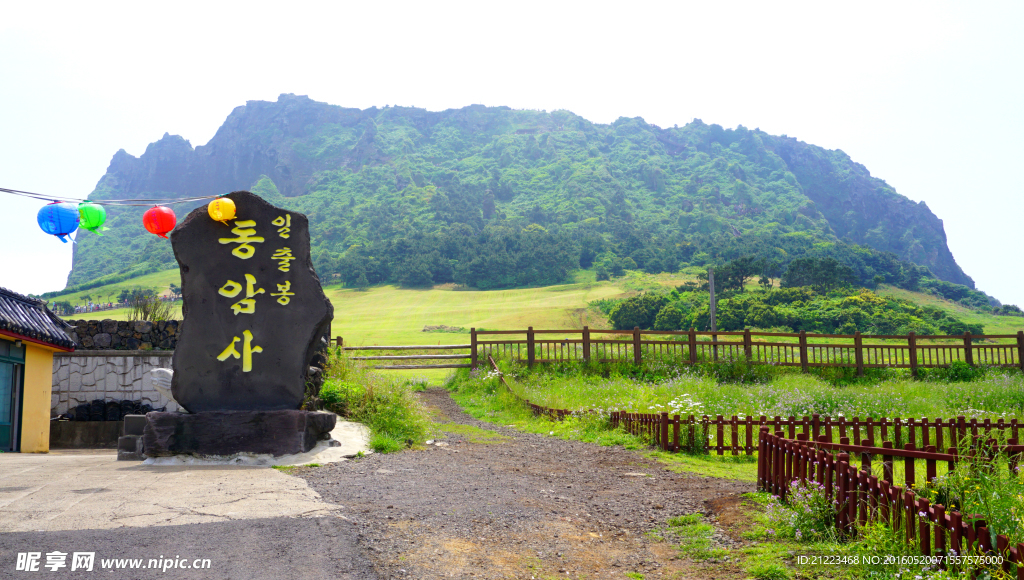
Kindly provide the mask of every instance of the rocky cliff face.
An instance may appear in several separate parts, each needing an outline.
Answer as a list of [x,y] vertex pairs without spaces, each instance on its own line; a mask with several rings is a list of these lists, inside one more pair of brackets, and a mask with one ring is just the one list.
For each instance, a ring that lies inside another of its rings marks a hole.
[[849,239],[858,244],[893,253],[918,264],[928,266],[937,277],[947,281],[974,287],[973,280],[960,269],[948,248],[942,220],[935,216],[923,201],[918,203],[900,195],[883,181],[872,177],[865,166],[854,162],[842,151],[832,151],[809,145],[792,138],[775,137],[770,140],[774,152],[782,158],[801,184],[804,193],[827,220],[837,237]]
[[[456,222],[478,229],[490,219],[520,218],[549,226],[595,229],[628,255],[637,236],[673,246],[696,236],[735,235],[768,231],[803,232],[819,240],[846,240],[890,253],[927,267],[942,280],[974,286],[950,253],[941,221],[923,204],[906,199],[840,151],[830,151],[792,139],[744,129],[730,130],[696,121],[684,127],[663,129],[636,119],[621,119],[610,125],[595,125],[564,110],[548,113],[478,105],[440,112],[398,107],[360,110],[320,103],[303,96],[281,95],[277,102],[252,101],[234,110],[208,144],[193,148],[184,138],[165,134],[138,158],[118,150],[90,198],[175,198],[221,194],[266,183],[259,193],[278,204],[309,214],[314,246],[336,256],[350,248],[408,228],[429,232]],[[112,208],[108,215],[109,232],[102,237],[83,235],[77,244],[69,285],[147,264],[151,267],[174,267],[167,243],[145,233],[141,226],[142,208]],[[180,217],[198,204],[173,207]]]
[[214,195],[239,189],[240,185],[251,186],[262,175],[270,176],[284,196],[291,197],[307,193],[307,183],[314,173],[333,166],[345,156],[338,155],[312,160],[293,145],[297,142],[316,135],[323,125],[358,126],[375,117],[376,109],[361,110],[344,108],[316,102],[304,96],[282,95],[277,102],[251,101],[233,111],[208,144],[194,148],[183,138],[166,134],[158,141],[150,145],[142,156],[137,158],[121,150],[116,153],[101,183],[122,194],[133,196],[147,192],[168,192],[170,197]]

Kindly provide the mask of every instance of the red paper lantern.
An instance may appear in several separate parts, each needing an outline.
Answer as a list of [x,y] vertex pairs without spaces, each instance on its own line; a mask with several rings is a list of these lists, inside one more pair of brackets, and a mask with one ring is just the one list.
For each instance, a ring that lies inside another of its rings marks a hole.
[[170,208],[163,206],[155,206],[144,213],[143,220],[144,227],[150,232],[160,237],[167,238],[167,233],[174,229],[176,222],[176,217],[174,213]]

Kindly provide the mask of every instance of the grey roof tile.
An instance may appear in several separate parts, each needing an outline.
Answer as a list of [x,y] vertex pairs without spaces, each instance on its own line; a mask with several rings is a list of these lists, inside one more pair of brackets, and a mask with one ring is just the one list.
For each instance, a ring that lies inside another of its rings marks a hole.
[[0,287],[0,330],[18,334],[46,343],[63,348],[74,349],[76,344],[71,340],[66,331],[71,326],[47,309],[45,301],[25,296],[4,288]]

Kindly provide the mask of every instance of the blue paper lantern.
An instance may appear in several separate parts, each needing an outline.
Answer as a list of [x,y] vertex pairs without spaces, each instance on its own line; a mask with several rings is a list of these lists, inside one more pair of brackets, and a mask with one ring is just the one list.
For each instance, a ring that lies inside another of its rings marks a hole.
[[45,233],[56,236],[63,242],[67,243],[66,236],[74,232],[79,227],[79,212],[76,205],[65,203],[54,202],[41,208],[37,215],[37,223]]

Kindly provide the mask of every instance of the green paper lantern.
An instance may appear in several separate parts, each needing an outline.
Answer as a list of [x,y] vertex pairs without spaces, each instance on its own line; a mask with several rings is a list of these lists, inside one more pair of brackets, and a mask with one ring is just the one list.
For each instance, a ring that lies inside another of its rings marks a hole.
[[105,231],[109,229],[103,225],[106,219],[105,207],[96,203],[84,202],[78,205],[80,220],[80,228],[88,230],[98,235],[100,231]]

